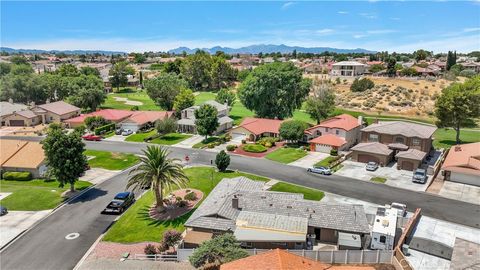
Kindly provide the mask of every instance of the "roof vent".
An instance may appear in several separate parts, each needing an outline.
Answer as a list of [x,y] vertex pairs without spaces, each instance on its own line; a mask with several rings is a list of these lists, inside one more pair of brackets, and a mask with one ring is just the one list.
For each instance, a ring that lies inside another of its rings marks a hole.
[[287,206],[288,209],[292,209],[292,206]]

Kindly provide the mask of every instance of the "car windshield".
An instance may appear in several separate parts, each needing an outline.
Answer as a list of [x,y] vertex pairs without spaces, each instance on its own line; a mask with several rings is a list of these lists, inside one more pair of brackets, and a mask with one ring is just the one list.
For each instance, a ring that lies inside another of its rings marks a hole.
[[414,175],[423,176],[424,176],[424,172],[420,172],[418,171],[414,173],[416,174]]
[[374,162],[368,162],[368,165],[373,166],[377,163]]

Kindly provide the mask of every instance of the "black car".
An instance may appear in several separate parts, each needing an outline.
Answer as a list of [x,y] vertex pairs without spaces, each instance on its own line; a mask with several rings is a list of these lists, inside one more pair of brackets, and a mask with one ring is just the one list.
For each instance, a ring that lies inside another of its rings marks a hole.
[[7,208],[3,206],[0,205],[0,216],[6,215],[8,212]]
[[120,214],[132,204],[134,203],[135,199],[134,192],[130,192],[126,191],[128,192],[122,192],[117,194],[114,198],[107,206],[103,211],[103,213],[116,213]]

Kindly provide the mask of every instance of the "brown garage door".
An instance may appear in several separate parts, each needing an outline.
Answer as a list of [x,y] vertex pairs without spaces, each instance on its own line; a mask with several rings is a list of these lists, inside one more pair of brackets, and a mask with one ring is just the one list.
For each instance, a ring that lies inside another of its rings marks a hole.
[[358,157],[358,161],[361,162],[366,163],[371,161],[375,162],[380,163],[378,158],[374,156],[370,155],[363,154],[359,154]]
[[10,120],[10,122],[9,120],[10,126],[25,126],[24,120]]
[[407,161],[403,161],[402,164],[402,166],[401,166],[403,170],[413,171],[414,166],[412,162]]

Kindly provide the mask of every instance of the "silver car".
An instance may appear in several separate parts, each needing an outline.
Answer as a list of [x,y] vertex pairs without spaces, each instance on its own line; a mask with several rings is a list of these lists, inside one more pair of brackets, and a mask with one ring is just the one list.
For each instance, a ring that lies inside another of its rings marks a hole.
[[427,176],[426,171],[425,169],[416,169],[414,173],[412,178],[412,182],[416,183],[425,184],[427,180]]
[[378,164],[375,162],[368,162],[366,166],[366,170],[369,171],[376,171],[374,170],[378,169]]
[[124,131],[123,129],[122,136],[127,136],[133,134],[133,131],[129,129],[125,129]]
[[307,172],[310,172],[325,175],[331,175],[332,173],[330,169],[330,168],[319,166],[321,167],[312,167],[307,169]]

